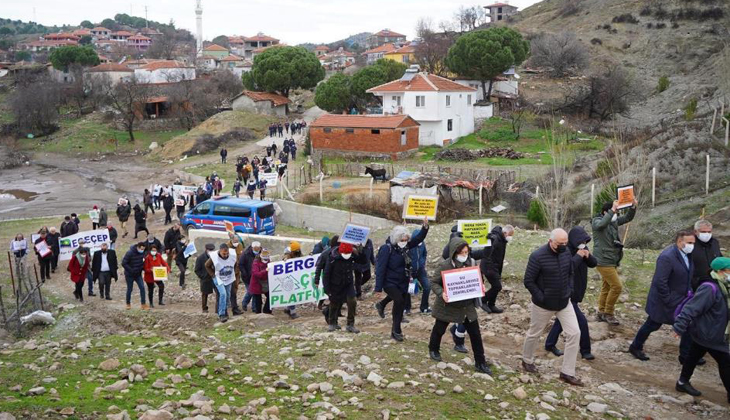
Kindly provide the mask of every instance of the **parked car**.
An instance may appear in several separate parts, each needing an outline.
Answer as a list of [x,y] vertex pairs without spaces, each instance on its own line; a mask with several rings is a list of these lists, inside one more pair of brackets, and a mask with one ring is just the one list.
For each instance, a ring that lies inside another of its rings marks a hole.
[[225,221],[232,223],[234,231],[239,233],[270,235],[275,235],[275,225],[274,216],[275,210],[273,202],[240,198],[234,198],[228,196],[206,200],[184,214],[181,223],[187,232],[191,229],[207,229],[221,231],[226,231]]

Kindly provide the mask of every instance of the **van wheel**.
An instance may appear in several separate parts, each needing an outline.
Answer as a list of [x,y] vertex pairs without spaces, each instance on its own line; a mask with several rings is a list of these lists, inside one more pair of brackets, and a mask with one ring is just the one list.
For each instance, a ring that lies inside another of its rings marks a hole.
[[190,235],[190,231],[192,230],[196,230],[195,226],[190,224],[188,225],[186,225],[185,228],[186,235],[189,239]]

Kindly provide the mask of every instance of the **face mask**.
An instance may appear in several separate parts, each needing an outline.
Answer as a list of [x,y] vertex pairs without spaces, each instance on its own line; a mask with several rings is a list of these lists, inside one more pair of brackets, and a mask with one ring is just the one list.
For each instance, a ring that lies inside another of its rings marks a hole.
[[258,255],[260,252],[261,251],[253,250],[251,251],[255,254],[253,255]]
[[456,258],[457,261],[461,263],[465,263],[467,261],[468,257],[467,255],[458,255]]
[[349,260],[352,254],[350,253],[346,253],[348,254],[341,254],[342,258],[346,260]]
[[142,254],[143,252],[144,254],[144,249],[138,249],[138,253]]
[[586,249],[586,244],[579,244],[578,247],[579,251],[580,250]]
[[691,254],[694,248],[694,244],[685,244],[683,248],[682,247],[682,252],[686,253],[685,254]]
[[614,213],[612,217],[611,221],[614,222],[616,221],[618,217],[617,214]]
[[556,251],[558,254],[563,253],[566,251],[567,247],[566,245],[557,245],[556,250]]
[[149,253],[153,256],[156,256],[157,255],[157,251],[152,251]]
[[698,237],[701,241],[706,243],[709,242],[712,237],[712,233],[699,233]]
[[513,236],[506,236],[505,239],[505,241],[509,243],[510,242],[513,240]]
[[405,248],[407,245],[407,241],[400,241],[402,242],[398,242],[398,246],[401,248]]
[[262,261],[266,263],[269,262],[269,258],[261,258]]

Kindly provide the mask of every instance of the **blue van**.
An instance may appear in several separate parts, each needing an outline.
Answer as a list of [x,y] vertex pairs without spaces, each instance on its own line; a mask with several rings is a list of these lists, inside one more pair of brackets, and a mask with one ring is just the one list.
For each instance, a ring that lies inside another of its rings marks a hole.
[[225,196],[204,201],[185,213],[180,223],[186,231],[193,229],[207,229],[221,231],[226,231],[224,220],[233,223],[235,232],[251,234],[275,235],[275,227],[274,216],[275,210],[273,202]]

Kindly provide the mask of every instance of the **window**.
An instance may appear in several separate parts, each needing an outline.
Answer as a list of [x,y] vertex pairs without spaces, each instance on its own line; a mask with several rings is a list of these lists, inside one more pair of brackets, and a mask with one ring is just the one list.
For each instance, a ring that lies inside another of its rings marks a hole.
[[324,133],[331,133],[332,129],[331,131],[331,128],[325,128],[323,129]]
[[401,146],[405,146],[407,142],[407,134],[406,130],[402,130],[401,133]]
[[225,205],[216,205],[214,208],[213,215],[216,216],[241,217],[247,218],[251,216],[251,211],[249,208],[241,207],[237,207]]
[[419,95],[421,96],[416,96],[416,107],[425,107],[425,99],[426,99],[425,95]]
[[448,119],[447,122],[447,131],[451,132],[453,129],[453,121],[452,119]]
[[498,13],[501,14],[503,12],[502,7],[499,7],[498,9]]
[[380,134],[380,129],[371,129],[371,134]]
[[211,204],[209,203],[205,203],[205,202],[195,207],[194,211],[193,209],[193,214],[208,214],[210,210]]
[[497,21],[498,19],[498,21],[502,20],[502,15],[498,15]]
[[392,96],[392,100],[395,102],[396,106],[401,106],[401,96]]
[[259,218],[264,219],[271,217],[275,214],[275,209],[272,203],[264,206],[257,209],[257,214]]
[[450,107],[451,105],[451,99],[450,95],[446,95],[446,107]]
[[349,134],[353,134],[354,133],[354,129],[350,128],[348,128],[344,131]]
[[468,105],[472,105],[472,97],[470,93],[468,96],[467,94],[467,103]]

